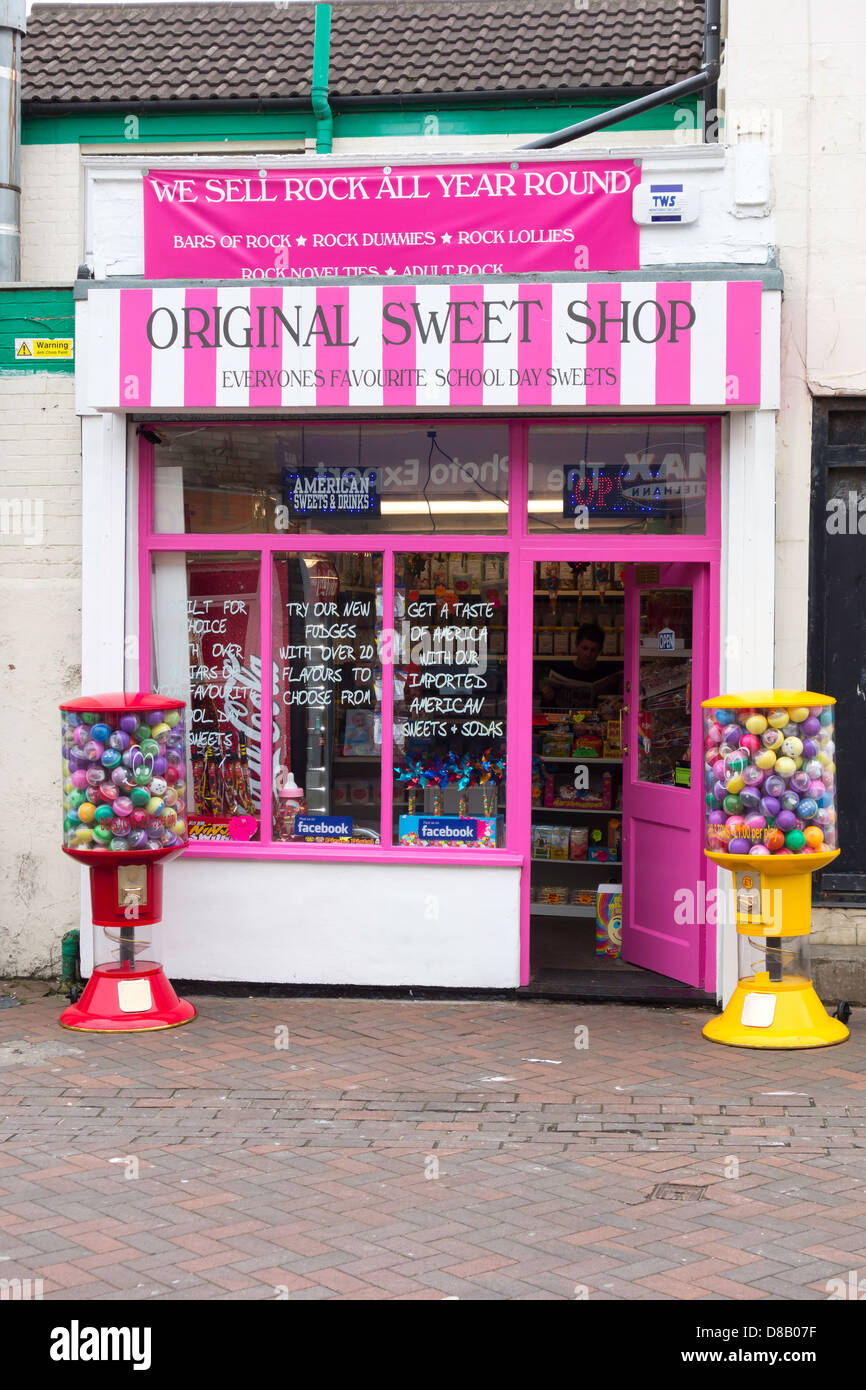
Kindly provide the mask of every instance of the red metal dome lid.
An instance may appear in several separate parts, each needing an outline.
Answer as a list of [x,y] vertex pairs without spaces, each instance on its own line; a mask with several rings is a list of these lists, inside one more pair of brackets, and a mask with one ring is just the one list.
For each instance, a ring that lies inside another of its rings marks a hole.
[[59,707],[61,711],[82,712],[136,711],[149,712],[166,709],[185,709],[185,701],[148,692],[116,692],[79,697],[62,703]]

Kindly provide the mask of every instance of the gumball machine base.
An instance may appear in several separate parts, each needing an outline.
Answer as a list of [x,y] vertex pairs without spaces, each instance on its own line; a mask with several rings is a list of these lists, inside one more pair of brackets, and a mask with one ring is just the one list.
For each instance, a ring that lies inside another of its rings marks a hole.
[[132,965],[110,963],[95,966],[89,981],[79,1002],[66,1008],[59,1017],[60,1026],[78,1031],[123,1033],[161,1030],[179,1026],[197,1017],[194,1006],[177,996],[161,965],[155,961],[138,960]]
[[812,1048],[836,1045],[849,1038],[849,1030],[843,1023],[827,1014],[810,981],[804,979],[798,983],[792,980],[783,987],[769,984],[764,988],[752,981],[740,981],[722,1015],[711,1020],[702,1030],[705,1037],[714,1042],[733,1046],[768,1049]]

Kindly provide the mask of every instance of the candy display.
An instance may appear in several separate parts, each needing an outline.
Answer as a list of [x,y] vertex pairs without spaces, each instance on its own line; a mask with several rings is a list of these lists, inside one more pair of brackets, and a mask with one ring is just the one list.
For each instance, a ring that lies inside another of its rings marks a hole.
[[613,791],[613,780],[610,772],[605,771],[598,780],[598,784],[584,789],[575,786],[573,773],[565,776],[560,774],[546,773],[544,779],[542,806],[559,809],[612,809]]
[[398,838],[400,844],[419,848],[432,847],[447,848],[462,847],[477,848],[482,847],[491,848],[501,846],[504,838],[504,818],[500,816],[487,818],[405,815],[399,815]]
[[163,709],[62,710],[63,847],[72,852],[147,852],[177,850],[187,844],[185,740],[183,710],[170,700]]
[[410,788],[432,785],[446,786],[453,783],[462,789],[471,785],[483,785],[492,781],[498,783],[504,779],[506,762],[505,755],[494,755],[492,749],[487,749],[479,756],[468,754],[459,755],[452,751],[442,757],[435,757],[425,760],[421,757],[407,756],[403,764],[395,766],[395,779]]
[[256,814],[257,810],[252,791],[246,744],[237,736],[233,751],[217,756],[208,747],[194,757],[192,763],[192,775],[195,794],[195,808],[200,814],[217,817],[231,815]]
[[622,885],[614,883],[600,883],[597,890],[596,903],[596,955],[615,959],[620,957],[622,948]]
[[821,854],[836,848],[835,759],[833,704],[787,704],[782,707],[705,708],[704,771],[706,811],[706,849],[716,852],[754,857]]

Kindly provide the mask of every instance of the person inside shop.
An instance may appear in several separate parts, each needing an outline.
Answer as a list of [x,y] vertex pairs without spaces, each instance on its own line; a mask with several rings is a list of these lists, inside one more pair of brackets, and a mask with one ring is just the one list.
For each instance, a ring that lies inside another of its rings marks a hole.
[[585,708],[592,708],[599,694],[616,692],[622,689],[622,665],[599,661],[604,640],[603,630],[596,623],[585,623],[577,631],[575,649],[569,662],[557,667],[552,667],[542,679],[539,689],[539,702],[542,708],[557,708],[578,703]]

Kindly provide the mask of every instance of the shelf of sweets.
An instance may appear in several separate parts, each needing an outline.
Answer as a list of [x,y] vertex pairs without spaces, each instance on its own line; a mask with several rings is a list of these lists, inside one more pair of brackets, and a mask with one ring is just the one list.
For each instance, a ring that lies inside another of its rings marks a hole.
[[[533,657],[533,661],[545,661],[549,663],[569,661],[573,661],[575,653],[545,654],[534,653]],[[597,658],[596,664],[608,664],[612,663],[623,664],[623,655],[602,655]],[[658,655],[680,655],[672,653],[661,653]],[[690,653],[684,655],[690,655]]]
[[611,809],[584,807],[576,806],[572,808],[556,807],[547,807],[534,803],[531,809],[533,814],[537,812],[540,813],[557,815],[564,814],[581,814],[614,817],[622,817],[623,813],[622,809]]
[[576,764],[587,764],[588,766],[605,765],[621,766],[624,759],[609,757],[595,757],[585,754],[579,757],[547,756],[540,754],[535,754],[542,763]]
[[547,865],[555,864],[570,867],[588,867],[600,871],[604,871],[612,867],[620,867],[623,861],[610,859],[603,861],[584,859],[560,859],[531,856],[531,862]]
[[625,593],[623,589],[610,587],[604,590],[594,589],[560,589],[556,590],[534,589],[534,597],[545,597],[549,598],[555,595],[556,598],[599,598],[604,599],[617,597],[618,598],[625,598]]
[[[458,600],[467,599],[475,599],[482,602],[486,601],[483,597],[483,591],[478,589],[454,591]],[[419,595],[435,595],[436,588],[417,588],[412,585],[396,583],[395,587],[399,592],[406,588]],[[492,580],[485,584],[485,588],[494,588],[506,582],[501,580]],[[444,585],[437,587],[449,588]]]
[[552,904],[535,902],[530,904],[530,916],[559,916],[563,917],[596,919],[597,911],[595,906],[575,904]]

